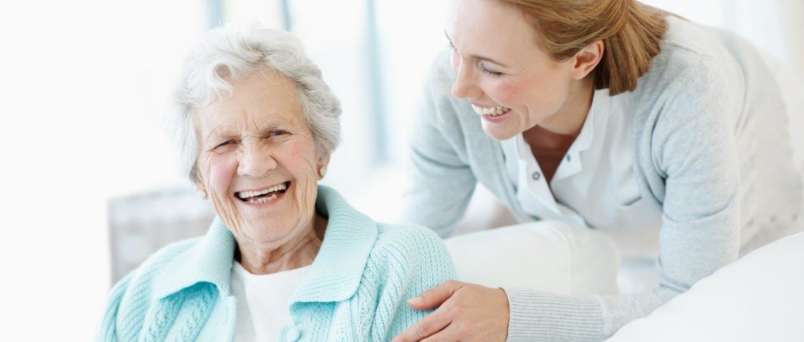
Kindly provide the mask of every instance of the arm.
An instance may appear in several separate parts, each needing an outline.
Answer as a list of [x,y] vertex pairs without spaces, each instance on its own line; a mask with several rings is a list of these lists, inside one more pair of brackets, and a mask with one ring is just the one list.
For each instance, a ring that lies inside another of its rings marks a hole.
[[98,334],[96,338],[97,341],[112,342],[118,341],[117,326],[117,318],[120,305],[129,283],[134,273],[129,273],[112,288],[108,296],[108,302]]
[[651,162],[665,181],[665,193],[662,199],[663,219],[660,236],[660,282],[658,287],[647,293],[583,298],[557,296],[520,289],[507,289],[510,303],[511,322],[509,326],[509,341],[565,339],[582,341],[600,340],[612,334],[628,322],[646,315],[675,296],[686,291],[696,282],[738,257],[740,238],[739,167],[733,132],[733,117],[741,100],[732,95],[740,85],[728,84],[711,71],[712,65],[699,65],[668,87],[660,99],[663,109],[656,119],[648,120]]
[[[470,284],[445,284],[423,295],[428,301],[415,306],[447,311],[442,315],[431,315],[403,334],[402,341],[419,341],[423,337],[487,341],[601,341],[627,323],[646,315],[676,295],[687,290],[697,281],[737,258],[739,246],[739,215],[737,151],[734,144],[732,114],[738,100],[730,96],[729,85],[707,73],[709,66],[700,68],[693,68],[664,90],[656,105],[661,111],[646,123],[649,133],[647,160],[665,181],[665,192],[660,196],[663,203],[663,222],[661,232],[660,268],[661,276],[659,287],[646,293],[605,296],[563,296],[526,289],[505,289],[506,301],[495,300],[499,295],[493,290]],[[472,310],[478,302],[484,303],[484,310]],[[458,330],[455,326],[471,328]],[[501,324],[507,318],[507,327]]]
[[410,140],[411,146],[411,159],[408,172],[409,188],[406,192],[402,212],[401,220],[429,227],[442,237],[449,236],[454,229],[454,225],[463,215],[469,203],[477,182],[474,175],[467,162],[457,152],[464,137],[454,106],[449,98],[448,92],[451,81],[448,75],[448,64],[445,60],[446,56],[441,56],[433,67],[432,76],[428,81],[422,103],[418,112]]

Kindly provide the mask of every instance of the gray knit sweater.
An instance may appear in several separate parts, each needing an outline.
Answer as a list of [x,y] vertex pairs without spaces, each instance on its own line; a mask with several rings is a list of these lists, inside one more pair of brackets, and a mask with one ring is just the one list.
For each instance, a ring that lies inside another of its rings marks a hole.
[[[652,291],[637,294],[579,297],[559,296],[527,289],[506,289],[510,305],[509,341],[598,341],[604,339],[628,322],[645,315],[711,273],[748,251],[795,230],[802,199],[802,181],[793,164],[786,114],[777,84],[753,47],[733,35],[671,17],[661,52],[653,61],[650,70],[639,81],[637,90],[615,96],[633,121],[634,171],[643,197],[655,200],[662,208],[659,257],[660,285]],[[445,52],[435,63],[412,137],[412,189],[406,195],[404,219],[430,227],[443,237],[450,235],[455,224],[464,214],[476,184],[480,182],[506,204],[519,221],[539,220],[525,213],[515,195],[515,182],[506,171],[500,142],[485,135],[478,117],[467,102],[450,96],[449,91],[454,75]],[[619,227],[602,227],[600,231],[612,231]]]

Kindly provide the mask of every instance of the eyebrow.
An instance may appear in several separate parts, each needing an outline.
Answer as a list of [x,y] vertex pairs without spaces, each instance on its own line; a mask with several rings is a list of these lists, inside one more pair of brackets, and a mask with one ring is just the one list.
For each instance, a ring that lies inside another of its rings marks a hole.
[[[470,54],[469,57],[474,59],[491,62],[505,68],[509,68],[506,64],[502,63],[491,58],[480,55],[478,55]],[[444,31],[445,36],[452,48],[457,50],[451,38],[448,33]]]
[[[209,140],[213,140],[210,138],[218,138],[218,139],[233,135],[237,135],[234,133],[227,127],[218,126],[214,128],[207,134],[206,139]],[[279,129],[284,129],[280,123],[273,122],[258,129],[258,135],[265,135]]]

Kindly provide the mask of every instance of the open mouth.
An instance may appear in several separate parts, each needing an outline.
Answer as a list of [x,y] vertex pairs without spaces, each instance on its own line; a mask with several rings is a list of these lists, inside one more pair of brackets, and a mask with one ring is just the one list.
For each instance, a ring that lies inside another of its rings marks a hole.
[[290,180],[267,188],[256,190],[240,191],[235,193],[236,198],[243,202],[251,204],[263,204],[281,197],[291,185]]
[[510,112],[512,108],[501,106],[485,107],[479,106],[472,104],[473,110],[479,115],[492,118],[501,116]]

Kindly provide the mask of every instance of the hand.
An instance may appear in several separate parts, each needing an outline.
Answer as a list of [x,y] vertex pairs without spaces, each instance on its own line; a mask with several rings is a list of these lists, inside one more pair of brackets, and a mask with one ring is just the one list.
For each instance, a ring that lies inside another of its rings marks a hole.
[[475,341],[502,342],[506,341],[509,318],[508,298],[505,292],[501,289],[488,288],[483,286],[455,281],[448,281],[423,293],[419,296],[408,301],[409,305],[414,309],[421,310],[437,309],[429,315],[407,329],[395,338],[392,342],[437,341]]

